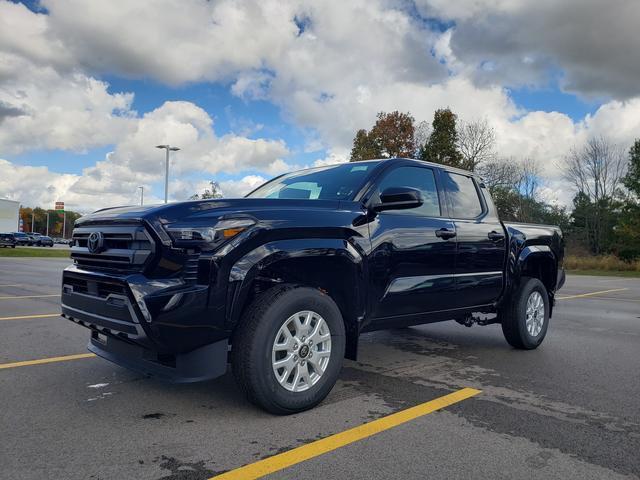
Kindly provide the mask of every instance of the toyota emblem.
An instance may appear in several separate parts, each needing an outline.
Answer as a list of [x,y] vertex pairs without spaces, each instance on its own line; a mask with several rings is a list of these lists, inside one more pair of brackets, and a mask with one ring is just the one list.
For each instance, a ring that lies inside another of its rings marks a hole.
[[100,232],[92,232],[89,236],[87,242],[87,247],[90,253],[96,254],[100,252],[104,249],[104,235]]

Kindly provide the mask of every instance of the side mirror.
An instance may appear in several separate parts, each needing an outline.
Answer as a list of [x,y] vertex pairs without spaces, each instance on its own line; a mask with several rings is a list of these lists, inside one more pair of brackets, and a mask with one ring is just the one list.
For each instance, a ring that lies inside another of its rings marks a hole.
[[384,190],[380,195],[381,202],[373,206],[375,211],[400,210],[415,208],[421,206],[424,202],[422,194],[418,189],[407,187],[391,187]]

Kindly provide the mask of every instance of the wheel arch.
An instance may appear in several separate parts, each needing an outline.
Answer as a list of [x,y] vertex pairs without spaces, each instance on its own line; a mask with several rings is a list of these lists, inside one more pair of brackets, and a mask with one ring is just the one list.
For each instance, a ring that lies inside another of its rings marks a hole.
[[518,267],[519,273],[518,280],[522,277],[529,277],[538,278],[544,285],[548,292],[552,295],[556,288],[557,276],[557,267],[558,263],[556,257],[549,247],[545,246],[530,246],[525,248],[519,256]]
[[275,286],[285,284],[293,284],[315,288],[327,295],[336,303],[342,315],[345,326],[346,338],[345,358],[356,360],[360,321],[364,317],[365,295],[362,257],[353,245],[344,239],[329,239],[317,238],[274,241],[263,245],[246,254],[233,265],[230,271],[227,300],[226,316],[229,327],[234,331],[247,308],[258,295]]
[[545,287],[550,300],[550,307],[552,312],[554,301],[553,302],[558,280],[557,272],[558,266],[558,261],[552,250],[547,245],[534,245],[523,248],[515,261],[509,262],[507,274],[507,288],[504,296],[500,303],[502,305],[509,302],[521,284],[522,277],[530,277],[539,279]]

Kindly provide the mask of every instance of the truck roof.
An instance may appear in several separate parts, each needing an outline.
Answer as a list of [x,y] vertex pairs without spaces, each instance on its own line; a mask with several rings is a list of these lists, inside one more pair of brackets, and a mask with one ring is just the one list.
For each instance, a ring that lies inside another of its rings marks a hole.
[[467,175],[471,175],[479,178],[478,174],[470,171],[450,166],[433,162],[417,159],[405,157],[393,157],[388,159],[379,159],[356,162],[354,163],[361,163],[374,162],[378,163],[387,162],[408,161],[413,162],[419,165],[427,165],[444,170],[462,174]]

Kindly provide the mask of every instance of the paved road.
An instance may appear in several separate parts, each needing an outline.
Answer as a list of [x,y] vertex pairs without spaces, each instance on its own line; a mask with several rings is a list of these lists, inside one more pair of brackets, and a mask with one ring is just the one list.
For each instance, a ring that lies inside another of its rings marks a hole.
[[[98,358],[92,358],[0,370],[0,432],[0,479],[64,478],[69,479],[203,479],[449,393],[463,386],[482,390],[480,395],[276,473],[268,478],[316,479],[321,478],[526,478],[639,478],[640,462],[640,279],[569,276],[556,310],[545,344],[536,351],[524,352],[509,349],[498,326],[466,328],[452,322],[363,335],[360,362],[346,362],[338,385],[323,404],[312,411],[288,417],[273,417],[244,402],[230,375],[199,385],[167,385],[141,377]],[[60,271],[66,259],[0,259],[0,318],[57,313]],[[88,335],[84,329],[58,317],[0,321],[0,363],[84,353]],[[588,297],[583,294],[609,291]]]

